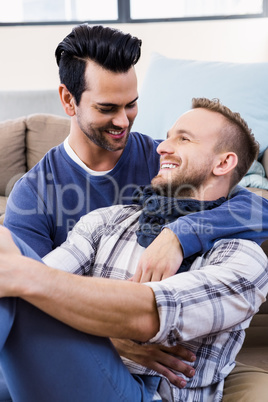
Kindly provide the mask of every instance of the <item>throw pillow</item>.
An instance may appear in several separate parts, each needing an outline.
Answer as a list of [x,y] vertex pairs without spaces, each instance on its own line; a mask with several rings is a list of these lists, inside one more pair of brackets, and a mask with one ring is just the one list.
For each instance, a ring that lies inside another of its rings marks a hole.
[[139,112],[132,130],[147,134],[157,139],[165,139],[168,130],[175,122],[180,115],[191,108],[191,98],[196,97],[219,98],[221,102],[233,111],[239,112],[246,121],[260,144],[261,153],[268,147],[268,63],[239,63],[211,62],[175,59],[168,58],[158,54],[153,54],[141,91],[139,99]]

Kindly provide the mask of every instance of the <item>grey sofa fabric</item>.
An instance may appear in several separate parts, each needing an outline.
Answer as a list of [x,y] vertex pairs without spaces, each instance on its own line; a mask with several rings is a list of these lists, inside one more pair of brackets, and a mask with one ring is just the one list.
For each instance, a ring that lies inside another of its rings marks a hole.
[[38,113],[42,113],[53,114],[66,117],[66,115],[60,101],[59,95],[57,90],[29,90],[27,91],[0,91],[0,121],[8,120],[9,119],[13,119],[31,114]]

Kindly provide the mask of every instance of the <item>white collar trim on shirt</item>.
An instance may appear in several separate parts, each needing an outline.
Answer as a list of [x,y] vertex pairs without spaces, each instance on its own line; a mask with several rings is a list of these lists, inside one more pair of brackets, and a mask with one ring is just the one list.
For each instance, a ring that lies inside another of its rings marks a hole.
[[109,173],[112,170],[102,171],[95,171],[86,166],[73,150],[69,144],[68,139],[69,139],[69,135],[65,140],[64,143],[64,147],[66,152],[71,159],[81,167],[88,173],[95,176],[101,176]]

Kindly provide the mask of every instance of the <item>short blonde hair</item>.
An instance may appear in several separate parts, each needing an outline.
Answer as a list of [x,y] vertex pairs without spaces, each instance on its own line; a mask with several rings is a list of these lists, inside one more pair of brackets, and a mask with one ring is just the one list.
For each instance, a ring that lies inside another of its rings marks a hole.
[[202,108],[219,113],[225,117],[226,123],[222,130],[219,134],[219,138],[215,146],[214,150],[216,153],[225,152],[234,152],[238,158],[238,163],[233,173],[231,187],[237,184],[247,172],[254,161],[258,157],[259,151],[259,145],[254,136],[251,130],[246,122],[239,113],[233,112],[227,107],[221,104],[220,99],[214,99],[210,100],[206,98],[192,98],[192,109]]

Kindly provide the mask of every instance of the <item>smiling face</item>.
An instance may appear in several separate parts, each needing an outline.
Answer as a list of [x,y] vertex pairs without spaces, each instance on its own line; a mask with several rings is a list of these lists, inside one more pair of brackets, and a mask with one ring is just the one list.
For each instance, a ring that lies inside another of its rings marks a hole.
[[123,150],[127,142],[128,137],[135,118],[137,114],[137,82],[135,70],[132,66],[126,73],[115,73],[104,69],[92,61],[88,61],[85,73],[87,88],[83,93],[79,105],[75,105],[77,124],[86,137],[97,147],[105,150],[114,152]]
[[205,193],[213,177],[213,171],[216,161],[217,156],[214,151],[214,148],[220,133],[225,123],[224,117],[218,113],[200,108],[196,108],[182,115],[168,133],[167,139],[158,146],[157,151],[160,155],[160,169],[158,174],[152,181],[153,188],[159,193],[163,195],[175,197],[190,197],[198,199],[205,199]]

